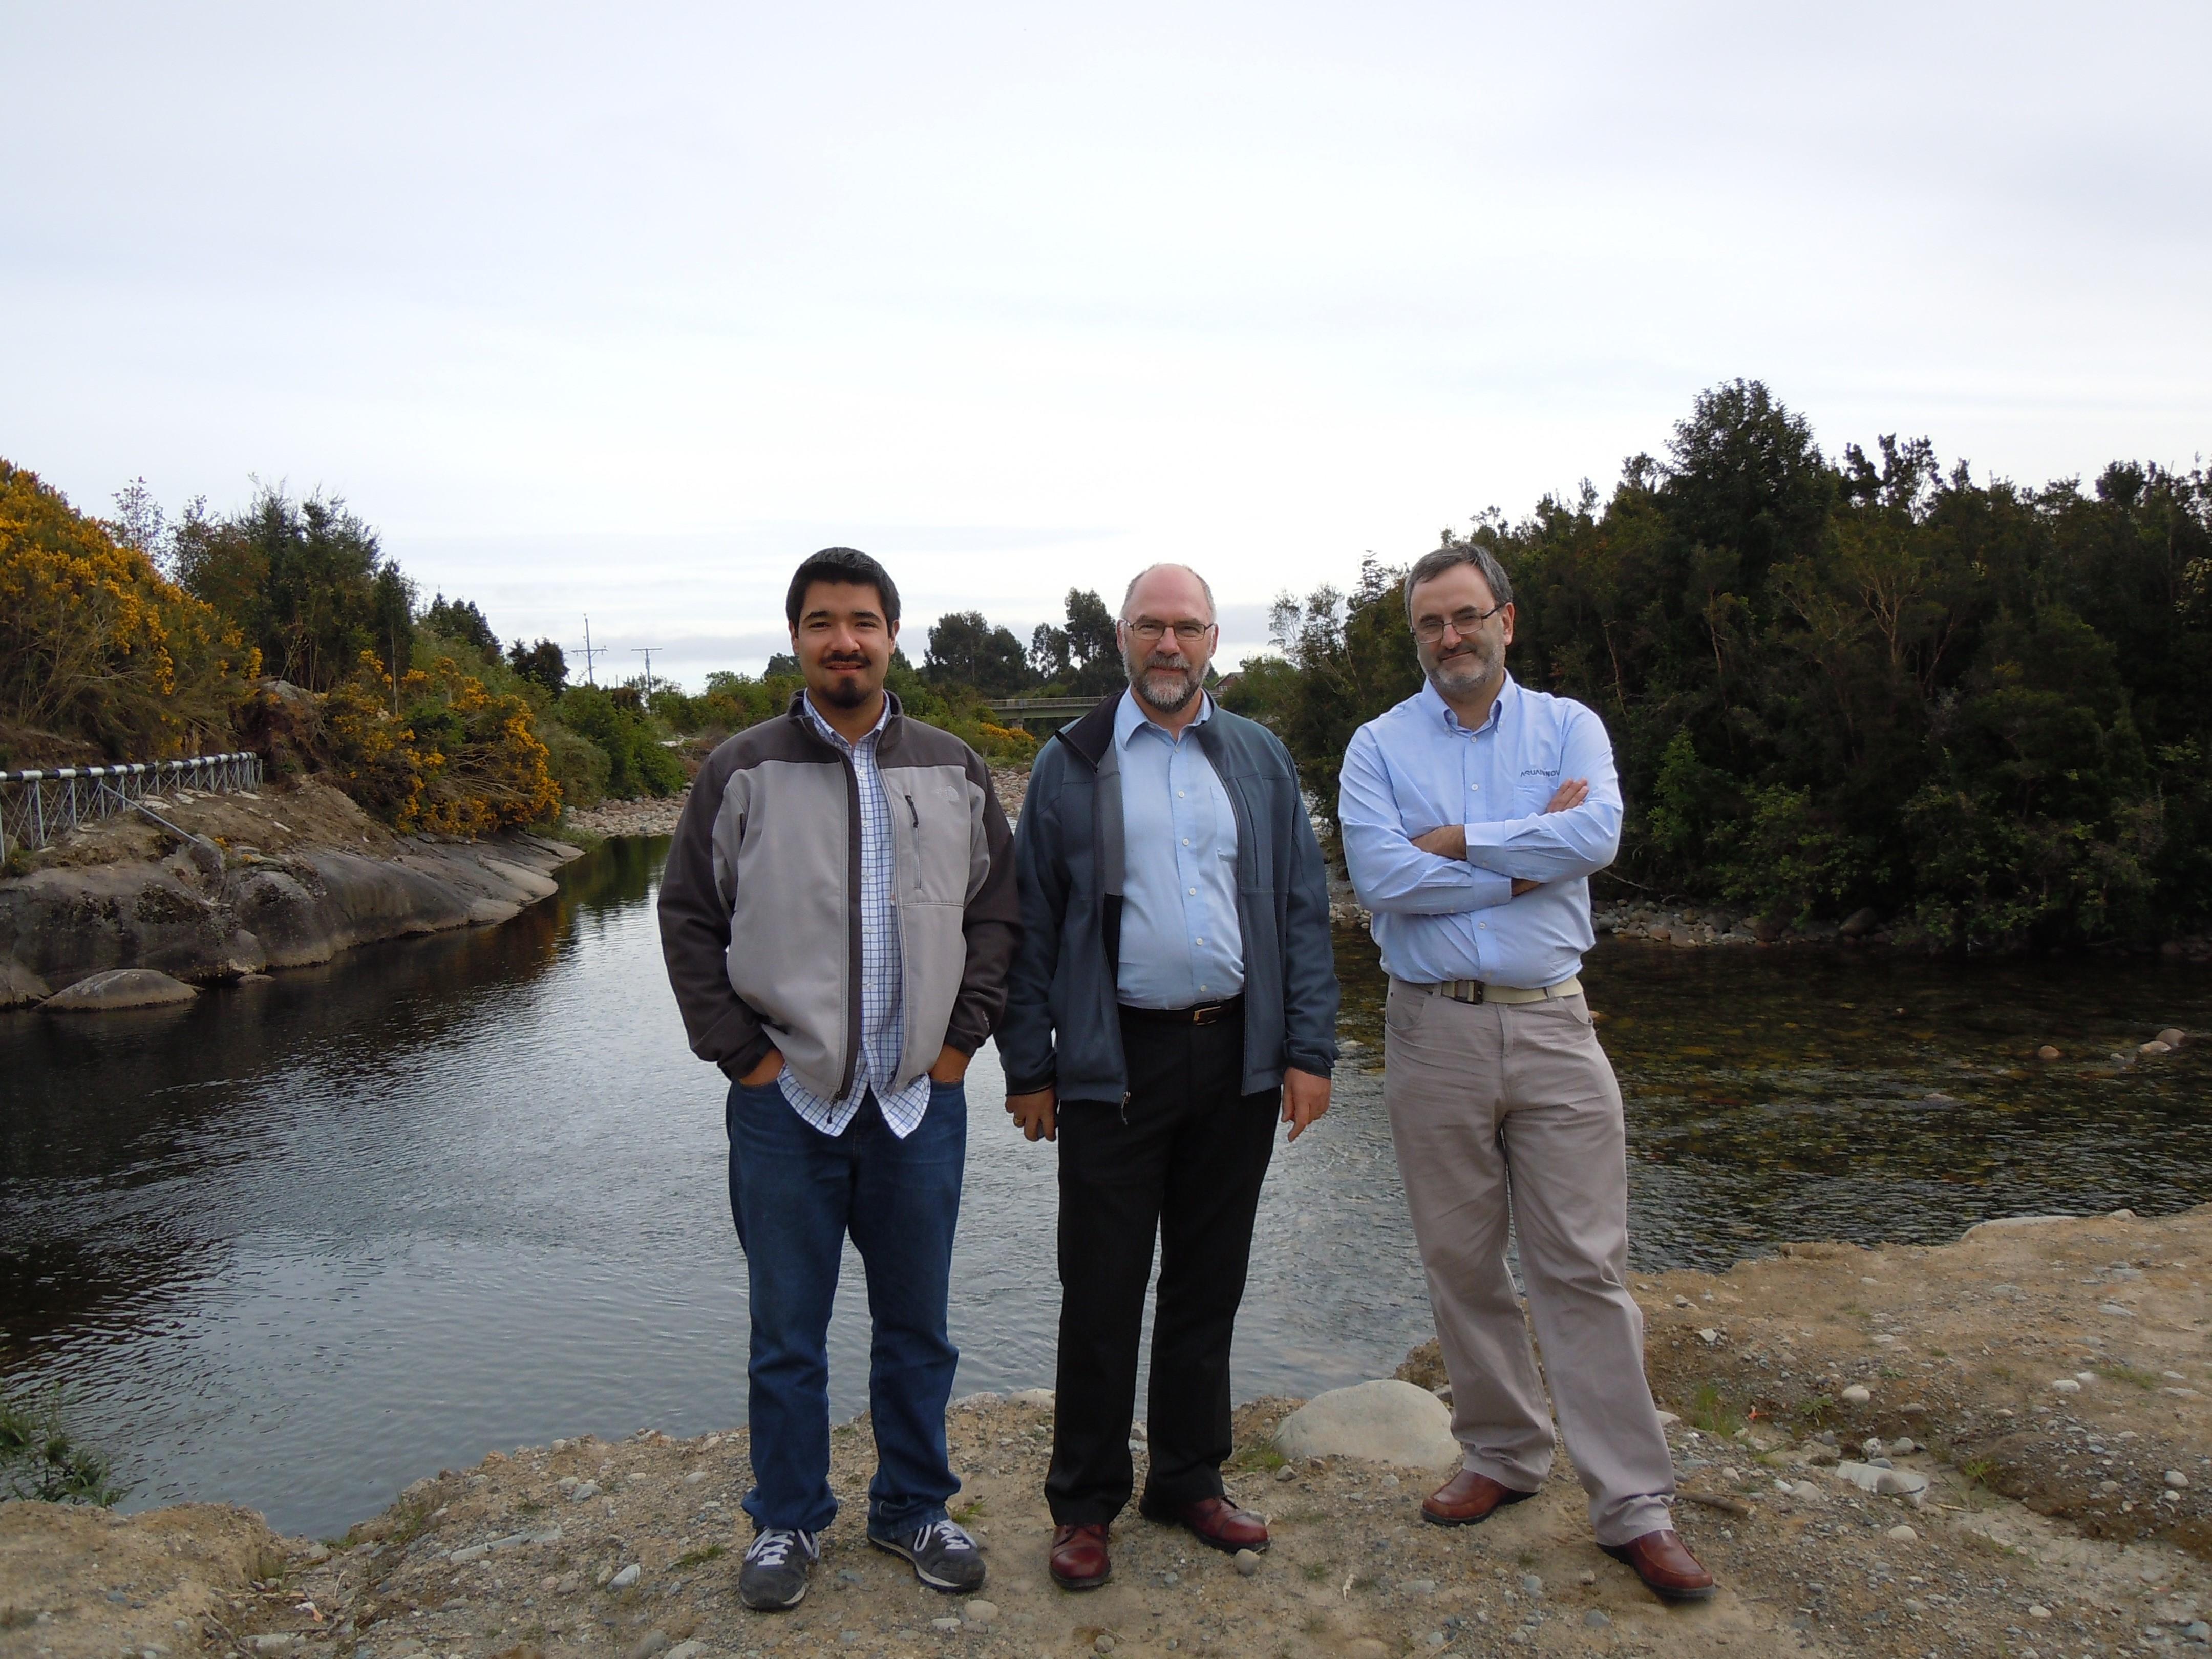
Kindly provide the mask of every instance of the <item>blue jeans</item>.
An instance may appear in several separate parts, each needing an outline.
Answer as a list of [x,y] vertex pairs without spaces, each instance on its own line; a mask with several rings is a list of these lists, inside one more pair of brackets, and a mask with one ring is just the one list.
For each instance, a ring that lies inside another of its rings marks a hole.
[[838,1511],[830,1483],[827,1334],[847,1233],[863,1258],[872,1323],[869,1395],[878,1466],[869,1491],[868,1530],[891,1536],[946,1516],[945,1503],[959,1486],[948,1465],[945,1418],[958,1353],[947,1334],[950,1261],[963,1173],[966,1130],[965,1085],[933,1084],[924,1120],[904,1141],[892,1134],[871,1091],[842,1136],[825,1135],[798,1115],[775,1082],[757,1088],[733,1083],[726,1108],[732,1209],[748,1268],[750,1313],[749,1414],[755,1484],[742,1504],[757,1527],[823,1530]]

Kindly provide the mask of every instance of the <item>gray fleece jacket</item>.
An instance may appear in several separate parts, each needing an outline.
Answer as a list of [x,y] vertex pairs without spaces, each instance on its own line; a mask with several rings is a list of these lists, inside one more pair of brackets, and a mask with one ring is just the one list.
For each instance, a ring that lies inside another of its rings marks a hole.
[[[665,960],[693,1052],[735,1079],[758,1065],[773,1044],[799,1081],[822,1097],[838,1099],[850,1086],[860,1051],[860,842],[857,787],[849,758],[817,733],[796,696],[786,714],[732,737],[715,750],[696,779],[669,853],[658,903]],[[1018,934],[1018,905],[1007,824],[981,757],[951,733],[904,717],[895,697],[877,747],[894,847],[905,1041],[892,1087],[902,1087],[934,1062],[945,1044],[970,1054],[991,1034],[1004,1006],[1006,981]]]

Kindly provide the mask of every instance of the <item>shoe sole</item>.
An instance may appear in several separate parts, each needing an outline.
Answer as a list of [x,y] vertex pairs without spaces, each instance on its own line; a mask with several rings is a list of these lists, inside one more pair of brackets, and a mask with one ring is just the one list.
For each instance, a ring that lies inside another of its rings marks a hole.
[[1508,1488],[1508,1495],[1490,1509],[1479,1515],[1465,1516],[1448,1516],[1435,1513],[1424,1505],[1420,1509],[1421,1518],[1427,1522],[1443,1527],[1463,1527],[1480,1524],[1504,1508],[1527,1500],[1536,1495],[1532,1492],[1515,1492]]
[[1095,1577],[1072,1579],[1062,1576],[1048,1566],[1048,1575],[1058,1587],[1073,1593],[1081,1593],[1103,1587],[1111,1581],[1113,1575],[1110,1565],[1107,1571]]
[[788,1600],[781,1602],[757,1601],[747,1596],[740,1590],[740,1601],[750,1610],[773,1613],[785,1611],[795,1607],[805,1599],[808,1587],[807,1583],[802,1582],[797,1593]]
[[918,1582],[939,1593],[951,1595],[971,1594],[981,1589],[988,1574],[978,1577],[973,1584],[962,1584],[939,1579],[930,1576],[909,1550],[899,1543],[869,1534],[868,1542],[873,1547],[907,1561],[912,1568]]
[[[1667,1587],[1653,1583],[1639,1571],[1636,1575],[1647,1589],[1663,1601],[1677,1602],[1698,1601],[1713,1598],[1717,1590],[1717,1584],[1693,1589]],[[1599,1545],[1601,1552],[1636,1571],[1633,1561],[1625,1548]]]

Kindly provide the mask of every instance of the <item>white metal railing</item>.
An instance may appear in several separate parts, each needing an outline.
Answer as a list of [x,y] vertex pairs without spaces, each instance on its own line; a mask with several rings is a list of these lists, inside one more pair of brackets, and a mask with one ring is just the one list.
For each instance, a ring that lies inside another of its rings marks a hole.
[[144,802],[167,805],[162,795],[172,791],[234,792],[257,789],[262,781],[261,757],[252,752],[234,752],[166,762],[0,772],[0,862],[4,860],[11,847],[40,848],[82,823],[133,811],[174,830]]

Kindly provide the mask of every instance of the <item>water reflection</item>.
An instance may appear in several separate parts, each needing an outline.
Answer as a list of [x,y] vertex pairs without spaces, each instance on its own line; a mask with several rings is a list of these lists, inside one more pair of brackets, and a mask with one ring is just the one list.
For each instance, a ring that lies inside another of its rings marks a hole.
[[[653,1425],[692,1434],[743,1417],[744,1276],[723,1203],[720,1087],[689,1054],[661,972],[651,901],[664,843],[614,842],[570,869],[560,896],[504,927],[374,946],[256,988],[211,992],[185,1008],[72,1020],[28,1013],[0,1016],[0,1367],[12,1382],[68,1382],[92,1438],[119,1451],[139,1504],[191,1495],[249,1503],[283,1528],[331,1533],[380,1508],[409,1479],[501,1446]],[[2200,1110],[2203,1050],[2122,1069],[2098,1058],[2166,1024],[2212,1026],[2212,974],[2131,963],[1952,968],[1838,955],[1674,951],[1621,945],[1600,950],[1588,973],[1628,1096],[1638,1264],[1723,1261],[1785,1237],[1947,1238],[1984,1215],[2037,1209],[2173,1208],[2204,1195],[2212,1161]],[[1265,1194],[1235,1366],[1238,1393],[1303,1392],[1386,1371],[1428,1322],[1375,1075],[1353,1066],[1328,1119],[1276,1159]],[[953,1291],[963,1389],[1049,1382],[1056,1308],[1052,1152],[1012,1133],[994,1050],[971,1072],[971,1144]],[[833,1327],[832,1396],[841,1414],[865,1403],[865,1305],[854,1262]],[[1355,1062],[1379,1062],[1378,982],[1367,939],[1340,939]],[[2045,1068],[2024,1060],[2045,1039],[2086,1058]]]

